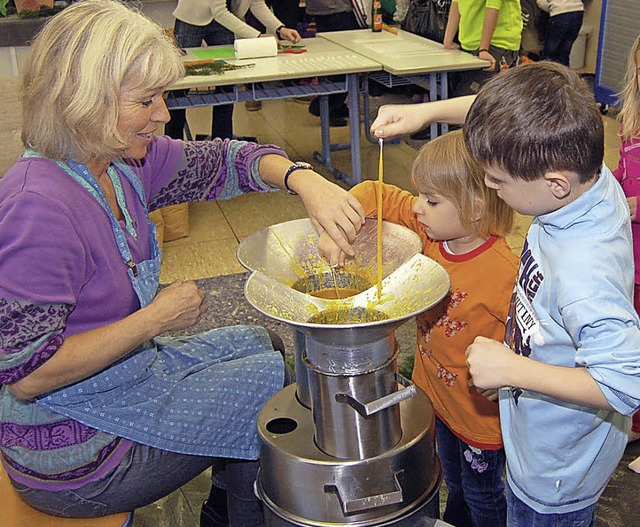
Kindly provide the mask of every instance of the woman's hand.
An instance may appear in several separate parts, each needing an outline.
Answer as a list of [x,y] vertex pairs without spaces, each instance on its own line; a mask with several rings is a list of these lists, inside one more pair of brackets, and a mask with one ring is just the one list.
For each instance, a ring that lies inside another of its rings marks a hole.
[[170,331],[179,331],[193,326],[198,320],[201,315],[207,311],[208,307],[204,301],[205,293],[196,286],[195,282],[178,280],[172,284],[160,290],[149,306],[145,308],[151,312],[159,324],[160,334]]
[[280,31],[280,35],[282,39],[286,40],[294,44],[296,44],[301,40],[301,36],[296,30],[284,27]]

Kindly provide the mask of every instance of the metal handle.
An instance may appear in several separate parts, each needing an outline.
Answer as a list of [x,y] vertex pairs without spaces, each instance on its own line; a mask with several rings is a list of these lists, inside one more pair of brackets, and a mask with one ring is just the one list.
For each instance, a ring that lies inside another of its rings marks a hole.
[[363,403],[357,400],[349,394],[345,393],[335,393],[335,402],[347,404],[362,416],[366,417],[397,404],[406,399],[416,395],[417,389],[412,382],[396,373],[395,376],[397,383],[406,387],[402,389],[375,400],[368,403]]
[[370,496],[360,497],[356,497],[352,489],[356,489],[360,486],[356,484],[351,484],[347,481],[338,482],[334,485],[325,485],[324,490],[327,492],[336,494],[344,515],[365,511],[371,509],[399,503],[403,502],[403,495],[401,487],[397,477],[400,472],[393,474],[393,482],[394,490]]

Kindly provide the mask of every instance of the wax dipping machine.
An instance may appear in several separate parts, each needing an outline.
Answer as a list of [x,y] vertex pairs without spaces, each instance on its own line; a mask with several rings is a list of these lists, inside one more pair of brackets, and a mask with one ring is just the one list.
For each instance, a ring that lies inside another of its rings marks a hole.
[[265,505],[266,526],[430,526],[436,524],[438,493],[441,471],[434,444],[434,413],[428,397],[396,372],[398,350],[393,331],[408,319],[438,304],[449,291],[449,276],[439,264],[421,254],[421,241],[415,233],[401,226],[384,222],[382,232],[382,288],[377,287],[377,221],[368,219],[353,245],[357,256],[342,269],[333,271],[317,252],[317,236],[309,219],[283,223],[255,233],[241,243],[237,254],[242,264],[252,271],[244,289],[247,299],[260,313],[293,326],[295,334],[296,383],[280,391],[265,404],[257,419],[261,444],[260,469],[255,489]]

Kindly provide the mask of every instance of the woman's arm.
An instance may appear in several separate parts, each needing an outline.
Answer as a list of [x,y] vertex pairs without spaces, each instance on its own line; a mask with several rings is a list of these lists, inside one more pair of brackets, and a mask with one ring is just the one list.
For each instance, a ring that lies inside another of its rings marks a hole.
[[[288,187],[301,197],[312,222],[319,235],[326,232],[344,252],[351,256],[354,254],[351,245],[364,222],[364,211],[358,200],[343,189],[312,170],[302,169],[292,172],[288,180]],[[268,184],[279,187],[284,188],[284,176],[293,163],[285,157],[272,154],[261,157],[259,167],[261,178]]]
[[413,133],[424,128],[429,124],[435,122],[443,122],[451,124],[463,124],[469,109],[475,99],[475,95],[461,97],[420,104],[394,105],[385,105],[380,108],[377,116],[371,126],[371,131],[374,136],[380,138],[389,138],[401,135]]
[[192,282],[177,282],[161,290],[151,304],[116,322],[65,338],[62,344],[50,358],[34,371],[12,384],[8,386],[18,398],[29,399],[56,389],[85,379],[99,372],[124,356],[146,341],[168,331],[179,331],[195,324],[199,316],[207,310],[207,305],[203,303],[205,294]]

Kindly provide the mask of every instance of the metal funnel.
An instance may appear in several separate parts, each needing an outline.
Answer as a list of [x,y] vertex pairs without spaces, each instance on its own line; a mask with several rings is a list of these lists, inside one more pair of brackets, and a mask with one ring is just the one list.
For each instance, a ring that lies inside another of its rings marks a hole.
[[[245,296],[253,307],[269,317],[292,325],[319,343],[344,347],[360,346],[382,339],[408,319],[434,306],[447,294],[450,284],[449,276],[441,265],[421,254],[415,254],[397,268],[382,281],[381,295],[378,300],[377,284],[354,296],[337,300],[318,298],[298,291],[274,277],[254,270],[245,284]],[[342,320],[338,323],[333,322],[335,312]],[[328,318],[322,319],[325,313]]]
[[[237,251],[237,257],[240,263],[250,271],[259,271],[292,288],[298,282],[330,271],[328,263],[317,251],[318,236],[309,218],[281,223],[253,233],[241,242]],[[384,278],[390,274],[413,255],[422,251],[422,244],[418,235],[405,227],[385,221],[383,225],[383,244],[382,257]],[[338,276],[351,275],[355,274],[365,279],[370,287],[377,279],[377,220],[367,218],[353,245],[356,256],[353,260],[349,260]]]

